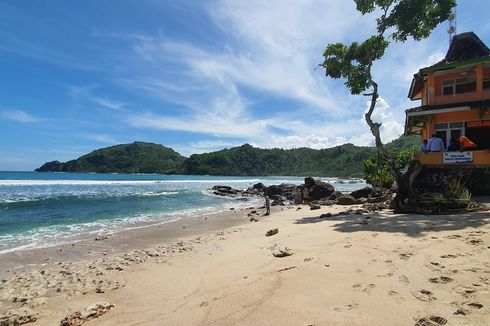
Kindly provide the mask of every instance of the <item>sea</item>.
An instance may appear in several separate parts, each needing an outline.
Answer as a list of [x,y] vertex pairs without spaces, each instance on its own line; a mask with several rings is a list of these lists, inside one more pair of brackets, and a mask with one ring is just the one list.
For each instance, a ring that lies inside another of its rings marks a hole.
[[[150,174],[118,174],[72,173],[0,172],[0,254],[21,250],[47,247],[76,242],[83,238],[110,234],[124,230],[172,221],[193,216],[199,216],[262,204],[263,198],[251,198],[247,201],[239,201],[233,198],[213,195],[211,188],[215,185],[224,185],[239,189],[245,189],[260,181],[267,186],[281,183],[304,184],[304,178],[298,177],[190,176]],[[363,180],[331,178],[319,178],[323,181],[331,183],[338,191],[347,192],[361,188],[366,185]]]

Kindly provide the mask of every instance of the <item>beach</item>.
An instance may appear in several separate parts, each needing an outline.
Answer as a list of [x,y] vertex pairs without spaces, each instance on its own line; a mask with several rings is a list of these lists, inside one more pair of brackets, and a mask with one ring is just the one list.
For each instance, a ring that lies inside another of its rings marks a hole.
[[[2,274],[0,305],[3,313],[28,317],[37,325],[59,325],[62,319],[91,305],[100,304],[100,316],[87,317],[86,325],[443,325],[486,325],[488,321],[490,273],[490,214],[486,212],[433,216],[411,215],[394,215],[387,210],[374,213],[356,211],[356,206],[328,206],[315,211],[304,206],[275,206],[271,216],[262,216],[261,209],[255,209],[258,222],[250,222],[247,209],[194,220],[182,220],[164,225],[175,229],[167,233],[158,225],[136,230],[129,230],[109,238],[71,246],[39,249],[34,254],[20,253],[0,256],[1,265],[10,264],[10,269]],[[284,257],[275,257],[278,248],[292,255]],[[277,227],[279,233],[266,237],[266,232]]]

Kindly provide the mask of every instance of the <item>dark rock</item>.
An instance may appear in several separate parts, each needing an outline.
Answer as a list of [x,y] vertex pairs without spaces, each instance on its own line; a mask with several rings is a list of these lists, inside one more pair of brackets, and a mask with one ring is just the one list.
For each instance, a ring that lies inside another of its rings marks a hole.
[[317,205],[310,205],[310,210],[317,210],[321,208],[321,206]]
[[304,182],[306,187],[309,188],[313,187],[315,184],[315,179],[312,177],[305,177]]
[[321,215],[320,214],[320,218],[327,218],[332,216],[332,213],[325,213]]
[[367,200],[368,203],[379,203],[384,201],[386,199],[383,197],[369,197]]
[[257,183],[253,185],[253,189],[260,190],[264,191],[267,187],[262,183]]
[[349,195],[341,195],[337,200],[337,204],[340,205],[352,205],[356,204],[356,200],[353,196]]
[[329,197],[328,199],[332,200],[336,200],[338,198],[343,195],[340,191],[334,191]]
[[335,204],[335,201],[327,199],[320,199],[322,200],[317,200],[310,202],[310,204],[317,205],[326,206],[330,206]]
[[296,185],[292,184],[281,184],[279,185],[272,185],[266,188],[264,194],[268,196],[272,199],[276,198],[274,196],[278,195],[283,196],[290,200],[294,200]]
[[363,204],[367,203],[367,198],[361,197],[356,199],[356,204]]
[[349,194],[354,197],[355,199],[362,198],[360,197],[368,198],[371,193],[373,193],[373,188],[366,186],[366,187],[354,191]]
[[266,236],[268,237],[276,234],[279,232],[278,229],[279,228],[275,228],[273,229],[272,229],[266,232]]
[[214,194],[220,196],[235,196],[242,193],[242,191],[241,190],[233,189],[233,188],[228,186],[216,185],[217,186],[213,186],[212,189]]
[[310,198],[314,200],[319,199],[328,198],[335,190],[333,186],[327,183],[320,181],[316,180],[314,185],[309,189],[310,191]]
[[284,206],[289,204],[289,200],[285,197],[280,195],[275,195],[270,199],[272,199],[271,206]]
[[256,218],[252,217],[250,218],[250,222],[258,222],[258,220]]

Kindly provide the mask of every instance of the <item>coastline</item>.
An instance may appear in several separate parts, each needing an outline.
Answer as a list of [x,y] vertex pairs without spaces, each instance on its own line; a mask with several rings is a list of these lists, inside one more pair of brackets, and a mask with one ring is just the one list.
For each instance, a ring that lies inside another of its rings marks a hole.
[[[430,316],[438,316],[458,325],[485,325],[488,319],[490,275],[490,214],[486,212],[448,216],[393,215],[390,211],[366,214],[336,214],[356,206],[347,207],[334,205],[311,211],[305,206],[298,210],[295,206],[273,207],[273,215],[259,218],[257,223],[249,222],[246,209],[236,213],[227,212],[207,219],[181,220],[167,224],[169,231],[156,227],[125,231],[121,235],[92,243],[93,247],[77,244],[71,248],[64,248],[57,256],[54,250],[50,262],[41,262],[44,249],[17,261],[21,265],[35,264],[9,272],[9,279],[2,283],[2,312],[8,304],[10,313],[31,314],[37,318],[36,325],[54,325],[69,314],[95,302],[106,301],[116,306],[95,320],[88,321],[87,325],[143,324],[148,325],[271,325],[414,325],[417,320]],[[293,255],[282,258],[272,256],[270,248],[278,244],[292,248]],[[267,238],[264,232],[278,227],[278,234]],[[75,251],[89,251],[93,253],[76,257]]]

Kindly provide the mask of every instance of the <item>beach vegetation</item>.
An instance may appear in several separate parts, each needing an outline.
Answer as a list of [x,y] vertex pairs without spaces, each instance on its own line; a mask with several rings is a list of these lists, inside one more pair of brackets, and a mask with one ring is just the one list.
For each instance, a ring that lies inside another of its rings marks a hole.
[[[368,183],[376,187],[391,188],[395,180],[390,171],[387,158],[378,151],[378,154],[364,161],[363,162],[363,177],[366,181]],[[404,150],[392,149],[392,155],[394,156],[396,163],[396,168],[402,173],[412,159],[413,154],[417,149],[416,145],[411,147]]]

